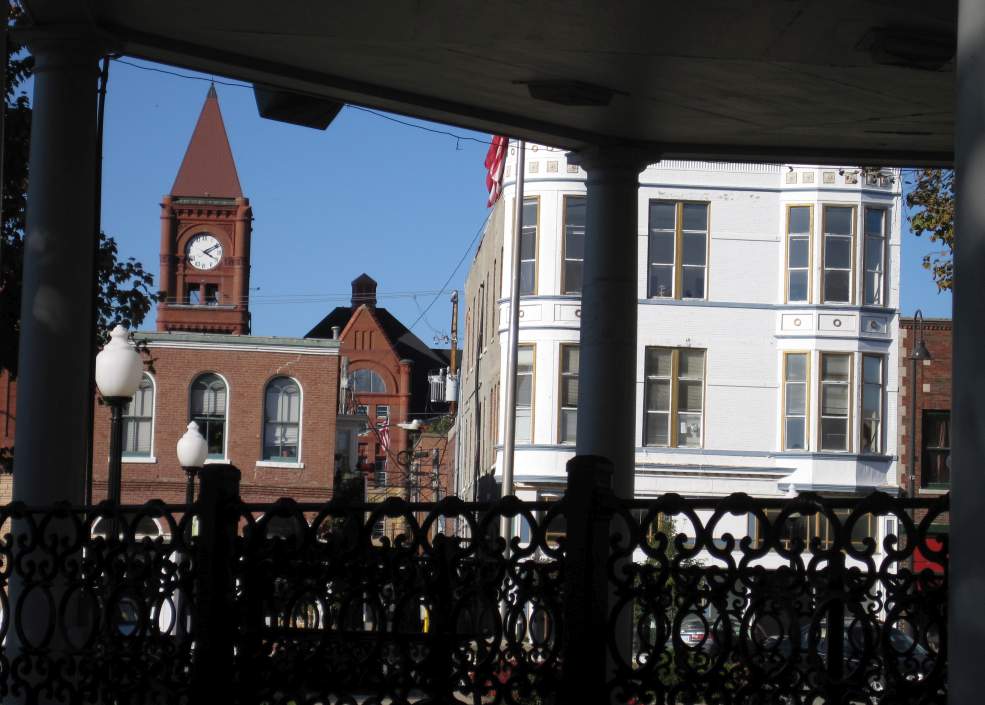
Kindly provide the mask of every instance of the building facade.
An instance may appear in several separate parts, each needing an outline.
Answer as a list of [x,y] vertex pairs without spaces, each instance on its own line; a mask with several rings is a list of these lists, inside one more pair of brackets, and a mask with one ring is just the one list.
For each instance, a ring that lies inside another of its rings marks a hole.
[[[641,173],[638,203],[638,345],[635,408],[635,493],[644,497],[667,492],[715,496],[738,492],[770,497],[805,491],[856,494],[897,487],[899,242],[902,215],[900,181],[895,172],[871,173],[854,168],[662,161]],[[559,496],[565,483],[565,464],[576,452],[581,272],[585,217],[585,172],[553,148],[528,147],[520,252],[521,268],[515,481],[515,494],[526,498]],[[466,340],[463,358],[458,486],[467,496],[478,475],[500,472],[506,393],[492,394],[506,377],[510,269],[496,264],[511,261],[516,154],[511,146],[504,195],[491,218],[466,284]],[[482,365],[489,343],[482,319],[494,319],[498,365]],[[494,422],[476,421],[477,410],[495,407]]]
[[[917,322],[912,318],[902,318],[900,322],[900,383],[899,426],[900,486],[920,497],[941,495],[950,492],[951,448],[952,354],[953,327],[950,319],[925,319]],[[933,534],[942,535],[950,533],[949,515],[945,514],[932,528]],[[930,358],[913,361],[911,355],[921,339]],[[918,556],[917,563],[940,571],[939,566]],[[921,520],[923,513],[917,512],[916,518]],[[916,450],[911,459],[911,447]],[[913,480],[912,490],[910,484],[910,476]]]
[[[241,494],[245,501],[266,502],[289,496],[302,501],[326,501],[331,498],[335,468],[336,416],[340,343],[332,341],[173,332],[134,334],[144,351],[145,369],[143,383],[125,413],[122,494],[124,503],[139,503],[155,498],[170,502],[184,502],[186,476],[178,462],[175,447],[190,421],[195,421],[209,445],[208,463],[231,463],[241,470]],[[97,401],[95,412],[93,464],[93,498],[98,501],[106,497],[109,453],[109,409]]]

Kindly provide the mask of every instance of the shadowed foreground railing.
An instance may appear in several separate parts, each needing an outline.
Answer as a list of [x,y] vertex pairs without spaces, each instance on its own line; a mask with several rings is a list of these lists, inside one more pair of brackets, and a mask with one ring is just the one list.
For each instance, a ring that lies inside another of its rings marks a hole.
[[[243,504],[236,499],[238,472],[212,465],[203,473],[202,496],[193,509],[154,503],[138,507],[28,509],[14,504],[0,510],[7,534],[0,545],[4,650],[0,665],[2,694],[16,702],[181,703],[570,703],[943,703],[946,698],[946,543],[928,539],[929,528],[947,512],[947,496],[932,502],[875,494],[862,499],[759,500],[741,494],[722,499],[615,500],[607,491],[605,465],[580,457],[569,465],[569,492],[557,503],[534,503],[508,498],[489,506],[450,499],[432,505],[391,500],[378,505]],[[373,526],[384,516],[407,527],[395,540],[373,538]],[[514,518],[509,550],[497,534],[502,516]],[[910,570],[917,549],[922,570]]]

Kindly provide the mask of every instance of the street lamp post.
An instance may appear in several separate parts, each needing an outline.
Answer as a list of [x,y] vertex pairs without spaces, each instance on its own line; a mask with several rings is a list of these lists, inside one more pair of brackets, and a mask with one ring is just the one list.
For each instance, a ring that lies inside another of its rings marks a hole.
[[195,478],[199,470],[203,467],[208,454],[208,443],[199,431],[197,423],[191,420],[188,425],[186,431],[177,443],[176,450],[180,465],[186,474],[186,498],[185,503],[189,505],[193,504],[195,492]]
[[139,387],[143,372],[143,363],[133,344],[127,340],[129,330],[119,324],[110,332],[110,340],[96,357],[95,381],[103,400],[111,407],[110,454],[108,485],[108,498],[116,506],[120,505],[123,443],[123,415],[124,411]]

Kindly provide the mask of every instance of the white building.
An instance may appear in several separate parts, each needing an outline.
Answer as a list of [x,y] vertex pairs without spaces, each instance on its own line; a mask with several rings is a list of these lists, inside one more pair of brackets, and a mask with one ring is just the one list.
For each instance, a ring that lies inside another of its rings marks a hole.
[[[897,487],[898,310],[901,189],[898,173],[800,165],[677,162],[653,164],[641,173],[638,203],[638,346],[635,399],[625,400],[636,407],[635,493],[641,498],[667,492],[714,497],[738,491],[767,497],[802,491],[860,494]],[[584,230],[585,170],[567,162],[563,151],[529,145],[527,150],[523,234],[515,494],[528,499],[558,496],[565,483],[565,463],[573,456],[577,415],[581,253]],[[515,194],[515,147],[511,147],[503,196],[491,218],[465,286],[466,324],[460,395],[459,495],[471,500],[478,474],[500,473],[504,432],[512,222]]]

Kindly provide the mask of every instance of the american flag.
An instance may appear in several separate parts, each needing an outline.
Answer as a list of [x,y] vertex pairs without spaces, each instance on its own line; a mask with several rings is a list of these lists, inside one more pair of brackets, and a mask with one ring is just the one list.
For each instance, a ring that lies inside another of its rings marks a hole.
[[487,206],[491,207],[498,201],[502,192],[502,183],[507,151],[508,139],[504,136],[493,136],[492,142],[487,153],[484,164],[487,170],[486,184],[489,195]]
[[377,431],[381,448],[384,454],[388,454],[389,440],[389,419],[384,417],[378,423]]

